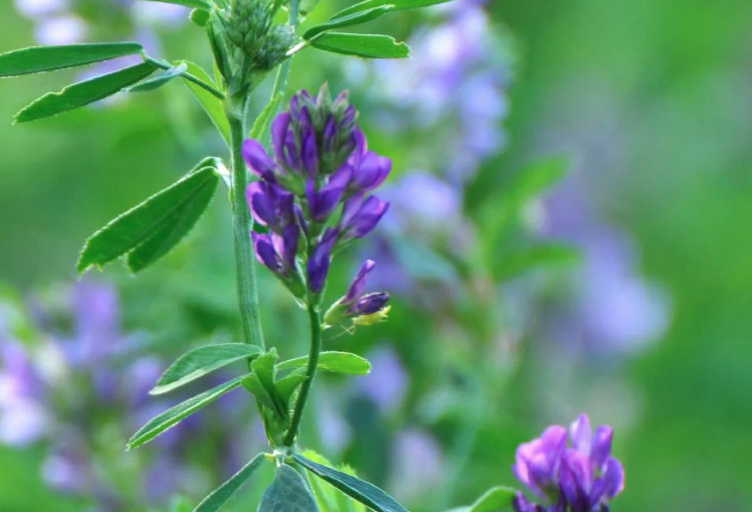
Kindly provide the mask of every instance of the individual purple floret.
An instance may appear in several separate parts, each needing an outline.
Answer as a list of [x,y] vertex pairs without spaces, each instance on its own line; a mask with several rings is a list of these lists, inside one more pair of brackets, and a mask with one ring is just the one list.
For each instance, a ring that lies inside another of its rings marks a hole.
[[[279,115],[272,123],[272,157],[257,140],[246,140],[243,147],[243,155],[251,171],[261,180],[248,186],[247,194],[248,203],[255,220],[268,228],[269,234],[252,234],[257,258],[280,278],[298,297],[302,297],[306,287],[300,269],[304,269],[308,293],[318,296],[324,288],[332,256],[338,246],[356,238],[364,237],[374,229],[388,209],[388,203],[368,194],[384,182],[392,167],[391,160],[368,150],[366,138],[356,123],[357,113],[343,92],[333,102],[325,85],[315,98],[305,90],[293,97],[288,111]],[[359,305],[361,311],[377,310],[377,301],[386,302],[381,294]],[[341,208],[341,215],[336,222],[331,219]]]
[[532,503],[523,493],[518,493],[514,501],[514,507],[517,512],[608,512],[608,502],[624,489],[624,471],[620,462],[611,456],[612,428],[607,426],[599,426],[593,434],[588,416],[583,414],[569,428],[569,439],[572,447],[567,447],[567,430],[561,426],[553,426],[546,429],[541,437],[519,447],[513,469],[516,476],[532,492],[542,500],[543,504]]
[[385,292],[365,293],[366,281],[368,274],[372,271],[375,266],[375,262],[371,260],[366,260],[357,273],[350,286],[346,295],[336,302],[325,315],[325,323],[329,325],[333,325],[347,318],[355,318],[363,316],[372,315],[385,310],[389,299],[389,294]]

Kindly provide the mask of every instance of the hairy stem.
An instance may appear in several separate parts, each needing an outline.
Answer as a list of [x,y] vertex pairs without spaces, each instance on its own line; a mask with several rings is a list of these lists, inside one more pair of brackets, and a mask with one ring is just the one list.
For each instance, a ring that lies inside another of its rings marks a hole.
[[246,98],[239,107],[228,109],[228,119],[231,130],[232,196],[237,290],[244,342],[264,349],[264,342],[259,309],[255,258],[251,236],[253,221],[246,203],[246,190],[249,181],[248,172],[242,154],[242,146],[245,135],[245,126],[244,117]]
[[322,342],[322,320],[318,304],[309,304],[307,309],[308,311],[311,337],[310,342],[310,349],[306,375],[306,379],[303,383],[295,405],[290,427],[283,441],[286,446],[292,446],[296,439],[303,413],[313,382],[317,368]]

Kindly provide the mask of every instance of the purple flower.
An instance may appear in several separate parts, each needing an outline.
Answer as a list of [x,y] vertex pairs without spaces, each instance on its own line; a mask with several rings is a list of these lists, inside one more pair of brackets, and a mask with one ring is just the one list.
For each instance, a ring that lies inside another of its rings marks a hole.
[[310,290],[314,293],[320,293],[323,289],[328,272],[331,260],[331,253],[338,239],[339,233],[336,229],[328,228],[324,234],[316,244],[311,257],[308,262],[308,285]]
[[250,210],[255,220],[261,225],[268,226],[274,232],[281,233],[291,224],[295,223],[294,208],[294,196],[276,184],[263,181],[248,184],[246,195]]
[[374,196],[370,196],[365,199],[362,193],[353,196],[345,202],[340,222],[341,240],[346,241],[355,238],[362,238],[371,232],[376,226],[388,209],[389,203],[381,200]]
[[326,185],[317,191],[314,180],[310,177],[307,183],[306,190],[310,214],[313,220],[320,223],[324,223],[334,210],[339,204],[351,179],[352,171],[347,167],[343,167],[328,180]]
[[355,142],[355,149],[345,165],[351,169],[352,175],[352,179],[349,185],[349,191],[351,194],[368,192],[376,188],[382,184],[391,171],[392,163],[391,159],[379,155],[374,152],[367,150],[367,141],[365,135],[360,129],[356,129],[353,134],[353,138]]
[[257,259],[276,274],[284,278],[288,278],[295,272],[296,266],[295,262],[300,232],[300,228],[295,224],[290,224],[284,231],[282,235],[276,233],[266,234],[252,233]]
[[389,301],[389,294],[385,292],[380,292],[365,294],[366,281],[368,274],[372,271],[375,266],[375,262],[371,260],[366,260],[357,273],[350,286],[346,295],[332,305],[325,315],[324,322],[329,325],[333,325],[347,318],[353,318],[366,315],[371,315],[384,309]]
[[553,426],[546,429],[541,437],[518,447],[517,460],[513,468],[518,479],[545,502],[546,506],[533,504],[521,493],[515,498],[514,507],[517,512],[596,512],[608,510],[607,503],[622,491],[624,486],[624,471],[620,462],[611,456],[612,428],[607,426],[599,426],[593,435],[588,416],[583,414],[569,428],[569,438],[572,446],[567,448],[567,430],[560,426]]

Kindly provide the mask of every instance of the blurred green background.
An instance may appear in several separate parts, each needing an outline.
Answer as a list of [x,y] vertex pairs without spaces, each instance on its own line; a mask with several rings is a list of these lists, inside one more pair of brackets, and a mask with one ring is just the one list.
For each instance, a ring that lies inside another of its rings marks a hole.
[[[599,216],[633,237],[639,273],[662,288],[670,302],[669,326],[656,341],[638,351],[613,356],[573,357],[562,371],[559,345],[549,343],[550,331],[544,328],[549,297],[524,312],[527,328],[491,391],[463,453],[453,459],[455,442],[464,435],[459,420],[437,421],[428,427],[439,441],[448,467],[463,460],[459,475],[448,469],[443,476],[457,480],[449,506],[466,505],[491,485],[515,485],[511,469],[516,445],[537,435],[548,423],[568,423],[581,411],[590,412],[595,422],[615,425],[615,452],[627,469],[627,489],[612,508],[623,512],[678,510],[689,512],[752,510],[752,371],[751,256],[752,182],[752,11],[748,2],[573,0],[565,3],[531,0],[488,3],[486,10],[515,53],[504,154],[490,160],[464,191],[468,215],[530,160],[562,150],[572,156],[577,177],[588,182]],[[191,98],[177,86],[110,105],[86,109],[31,125],[11,126],[12,114],[31,100],[72,81],[75,71],[0,81],[0,139],[4,153],[0,166],[0,281],[20,295],[75,279],[73,267],[83,240],[110,219],[176,179],[206,152],[221,154],[222,147]],[[136,280],[114,267],[103,276],[119,285],[127,329],[148,329],[164,335],[163,353],[176,355],[223,323],[233,323],[234,291],[230,237],[224,195],[219,193],[207,218],[180,250]],[[398,349],[412,385],[407,403],[417,407],[427,402],[448,365],[436,348],[454,335],[440,322],[442,313],[421,308],[411,298],[396,299],[392,321],[366,333],[334,338],[332,344],[359,352],[389,339]],[[42,509],[81,510],[81,502],[49,492],[38,477],[43,446],[29,449],[0,449],[0,511],[17,512]],[[343,458],[367,475],[389,485],[389,469],[372,460],[381,438],[412,424],[415,415],[407,404],[376,427],[362,411],[350,422],[362,428]],[[350,86],[341,59],[310,53],[294,61],[294,85],[314,89],[326,80],[339,87]],[[372,147],[395,158],[397,176],[411,151],[402,137],[393,138],[372,112],[367,85],[352,86],[366,125],[373,126]],[[198,29],[183,25],[159,31],[166,57],[208,61]],[[33,24],[17,14],[11,1],[1,0],[0,52],[33,44]],[[298,318],[293,334],[303,329],[297,310],[279,312],[287,298],[268,278],[264,281],[265,313],[273,334],[287,318]],[[409,12],[379,27],[406,38],[422,18]],[[544,295],[567,301],[563,283],[572,269],[557,270]],[[472,344],[462,364],[465,370],[493,346]],[[482,316],[514,316],[506,311],[469,311],[469,324],[480,325]],[[408,497],[418,510],[435,510],[431,501]],[[344,286],[352,269],[344,269],[336,279]],[[417,128],[411,136],[419,142],[423,135]],[[322,3],[322,16],[335,9]]]

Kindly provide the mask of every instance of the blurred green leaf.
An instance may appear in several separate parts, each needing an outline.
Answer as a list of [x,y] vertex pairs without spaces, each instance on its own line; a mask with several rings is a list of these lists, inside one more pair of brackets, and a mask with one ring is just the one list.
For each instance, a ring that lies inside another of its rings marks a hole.
[[370,34],[335,33],[324,33],[310,42],[311,46],[324,51],[367,58],[407,58],[410,54],[410,49],[408,45],[402,42],[398,42],[392,37],[384,35]]
[[33,47],[11,51],[0,55],[0,77],[8,77],[75,67],[108,60],[141,52],[143,48],[139,43],[126,42],[118,43],[77,44],[61,46],[51,46]]
[[265,459],[265,453],[259,453],[249,462],[229,479],[218,488],[212,492],[195,508],[193,512],[214,512],[220,509],[245,483],[252,475]]
[[257,512],[320,512],[316,502],[301,475],[287,464],[282,464],[277,470],[275,478],[263,496]]
[[493,277],[495,281],[504,281],[523,274],[531,270],[539,268],[549,268],[555,266],[573,265],[580,261],[580,253],[575,247],[552,243],[547,243],[515,250],[502,251],[493,263]]
[[334,18],[323,24],[311,28],[304,33],[303,39],[310,40],[320,34],[329,30],[355,25],[367,22],[377,18],[387,13],[392,9],[392,5],[384,5],[366,10],[356,12],[352,14]]
[[393,237],[391,246],[399,263],[412,278],[428,281],[451,281],[458,277],[457,270],[451,262],[420,241],[404,237]]
[[314,462],[297,453],[293,458],[297,462],[311,472],[326,481],[352,498],[377,512],[409,512],[402,505],[384,491],[375,486],[352,475]]
[[476,501],[466,512],[500,512],[508,510],[512,510],[512,503],[517,491],[511,488],[499,486],[489,490]]
[[451,0],[365,0],[365,1],[355,4],[336,13],[332,17],[332,19],[348,16],[354,13],[360,12],[381,6],[388,5],[392,6],[390,10],[402,10],[426,7],[447,2]]
[[211,14],[210,16],[210,11],[198,8],[191,11],[190,16],[190,20],[195,24],[202,28],[206,26],[209,21]]
[[215,190],[219,179],[213,167],[208,167],[190,174],[117,218],[89,238],[86,242],[77,265],[78,272],[82,273],[92,266],[103,266],[153,240],[129,262],[132,269],[139,270],[167,252],[187,231],[194,224],[181,221],[181,217],[186,214],[187,220],[195,223],[197,207],[206,207],[210,194]]
[[265,136],[283,98],[283,93],[280,93],[270,100],[255,120],[250,133],[249,138],[259,141]]
[[[223,102],[218,98],[205,89],[192,82],[185,80],[184,82],[194,95],[200,104],[229,146],[230,142],[230,125],[225,114]],[[179,62],[185,63],[188,67],[188,72],[204,82],[219,90],[217,86],[205,70],[196,64],[189,61],[184,60]]]
[[[363,504],[356,501],[351,498],[332,485],[321,479],[315,478],[310,480],[310,483],[318,504],[322,512],[366,512],[366,508]],[[335,467],[324,457],[317,453],[310,450],[305,450],[302,455],[312,461],[328,467]],[[348,466],[340,466],[335,468],[350,475],[356,476],[355,472]]]
[[235,362],[249,358],[262,352],[258,347],[252,345],[240,343],[227,343],[223,344],[209,345],[193,349],[182,356],[166,370],[160,378],[155,388],[149,392],[153,395],[163,394],[202,377],[211,372],[224,367]]
[[16,123],[28,122],[56,115],[85,106],[113,95],[147,77],[157,69],[152,63],[145,62],[137,65],[68,86],[58,93],[49,93],[36,100],[16,114],[15,119]]
[[173,79],[180,76],[187,71],[187,63],[182,63],[163,71],[155,76],[140,82],[126,90],[129,92],[143,92],[152,91],[164,85]]
[[[371,368],[369,361],[355,354],[344,352],[329,351],[320,353],[317,368],[321,370],[336,373],[355,375],[365,375],[369,373]],[[307,367],[309,357],[305,356],[285,361],[277,365],[277,370],[283,370]]]
[[210,10],[212,9],[212,3],[206,0],[141,0],[144,1],[149,1],[163,3],[167,3],[185,6],[185,7],[201,9]]
[[240,376],[223,384],[193,397],[173,407],[152,419],[134,434],[128,442],[126,448],[129,450],[134,449],[147,443],[166,430],[174,426],[185,418],[214,401],[225,394],[241,385],[241,381],[246,376]]

